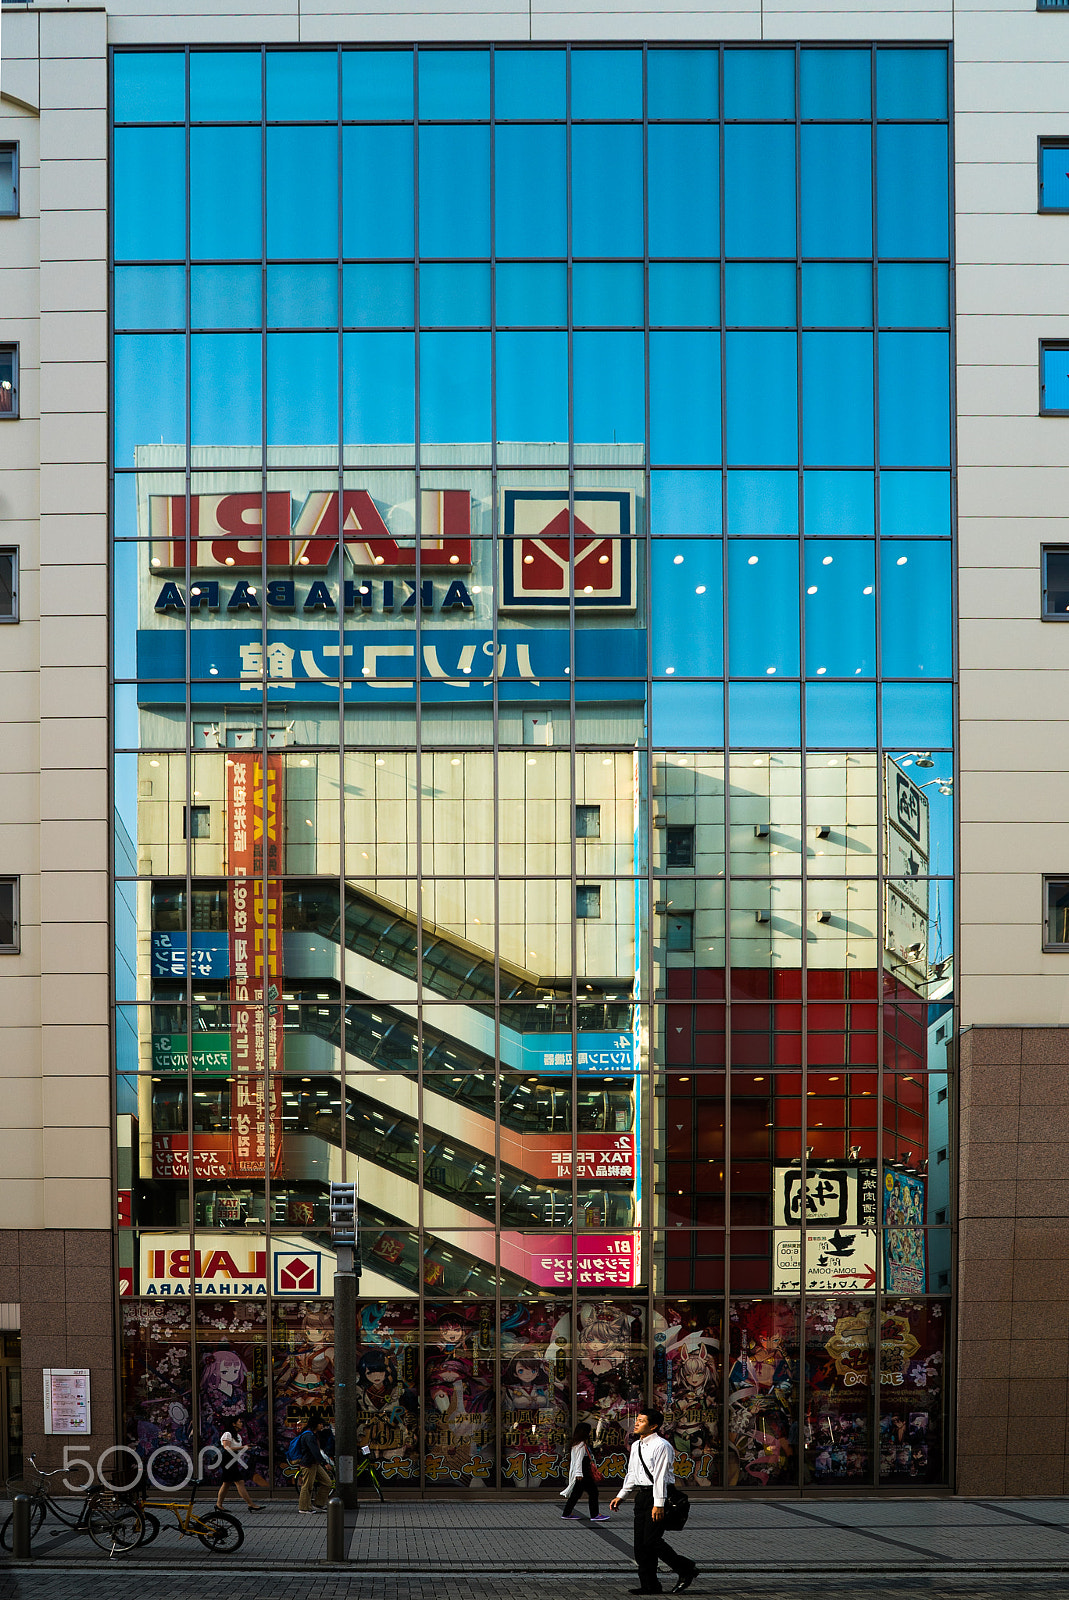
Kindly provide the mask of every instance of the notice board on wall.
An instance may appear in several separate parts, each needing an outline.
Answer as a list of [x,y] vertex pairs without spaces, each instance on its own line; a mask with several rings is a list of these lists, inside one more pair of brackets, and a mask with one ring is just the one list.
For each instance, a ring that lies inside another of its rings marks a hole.
[[90,1369],[43,1369],[45,1435],[89,1435],[91,1431],[90,1386]]

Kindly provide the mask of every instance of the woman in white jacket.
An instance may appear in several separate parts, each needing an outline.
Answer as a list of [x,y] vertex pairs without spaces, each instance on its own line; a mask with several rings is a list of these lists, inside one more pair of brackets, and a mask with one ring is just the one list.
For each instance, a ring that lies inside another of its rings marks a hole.
[[576,1425],[572,1437],[568,1485],[564,1493],[566,1498],[562,1516],[566,1519],[578,1519],[579,1515],[574,1509],[583,1493],[587,1494],[592,1522],[609,1521],[608,1516],[599,1513],[598,1473],[590,1447],[591,1427],[589,1423],[581,1422]]

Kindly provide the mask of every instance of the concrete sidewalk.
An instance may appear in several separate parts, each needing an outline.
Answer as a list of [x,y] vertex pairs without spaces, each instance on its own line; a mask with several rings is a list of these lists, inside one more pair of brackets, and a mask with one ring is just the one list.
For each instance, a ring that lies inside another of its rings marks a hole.
[[[915,1574],[956,1572],[993,1573],[1069,1573],[1069,1500],[865,1499],[806,1499],[695,1502],[687,1528],[669,1539],[708,1574]],[[605,1524],[562,1520],[558,1502],[536,1501],[406,1502],[397,1498],[387,1503],[365,1502],[350,1520],[349,1566],[329,1568],[367,1574],[430,1575],[435,1573],[632,1576],[630,1504]],[[34,1544],[33,1566],[55,1570],[121,1568],[246,1572],[326,1569],[326,1516],[298,1516],[295,1504],[275,1502],[256,1515],[228,1506],[245,1524],[244,1546],[231,1556],[212,1556],[195,1539],[164,1531],[151,1547],[111,1561],[90,1541],[44,1525]]]

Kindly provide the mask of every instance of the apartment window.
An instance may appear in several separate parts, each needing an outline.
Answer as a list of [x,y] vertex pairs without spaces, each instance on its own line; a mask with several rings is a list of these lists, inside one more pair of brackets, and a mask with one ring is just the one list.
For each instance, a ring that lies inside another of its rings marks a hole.
[[0,953],[20,953],[19,905],[19,878],[0,878]]
[[1069,877],[1049,877],[1044,879],[1045,924],[1044,950],[1069,950]]
[[599,919],[601,915],[601,889],[599,885],[576,885],[576,919]]
[[0,216],[17,216],[19,212],[18,183],[18,144],[11,142],[0,143]]
[[1069,415],[1069,342],[1043,341],[1040,348],[1040,415]]
[[669,951],[692,951],[694,947],[694,916],[692,912],[679,912],[668,915],[666,930],[666,946]]
[[194,805],[189,809],[188,818],[184,807],[184,836],[193,839],[210,839],[210,807],[206,805]]
[[600,838],[600,805],[576,805],[575,832],[577,838]]
[[18,549],[14,547],[0,548],[0,623],[18,621]]
[[687,826],[669,826],[666,831],[666,863],[669,868],[688,868],[694,866],[694,828]]
[[18,345],[0,345],[0,420],[18,417]]
[[1039,182],[1038,211],[1043,212],[1069,212],[1069,140],[1040,138],[1039,143],[1038,176]]
[[1041,550],[1042,600],[1041,616],[1045,620],[1069,620],[1069,546],[1043,546]]

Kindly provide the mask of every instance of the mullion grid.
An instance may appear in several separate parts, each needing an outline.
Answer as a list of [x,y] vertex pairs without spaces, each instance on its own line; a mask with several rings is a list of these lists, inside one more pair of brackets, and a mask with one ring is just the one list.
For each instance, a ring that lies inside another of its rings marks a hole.
[[[261,474],[263,503],[262,503],[262,525],[266,529],[266,493],[267,493],[267,240],[266,240],[266,49],[261,47],[263,106],[261,112]],[[647,152],[649,122],[647,76],[648,52],[644,45],[642,70],[643,126],[643,335],[645,382],[644,394],[644,482],[649,506],[649,485],[650,485],[650,406],[648,372],[649,372],[650,313],[649,314],[648,155]],[[417,964],[419,973],[420,1132],[422,1145],[423,1046],[422,1047],[423,989],[422,989],[423,914],[422,913],[423,858],[422,858],[422,813],[421,757],[422,757],[421,674],[419,669],[421,624],[420,608],[416,606],[416,661],[418,662],[415,683],[417,841],[416,841],[417,907]],[[420,343],[418,223],[419,226],[418,47],[413,50],[414,96],[415,313],[413,339],[416,353],[415,429],[416,428],[415,481],[416,481],[416,520],[417,520],[415,563],[417,591],[421,576],[420,557],[421,556],[420,518],[421,518],[421,462],[420,460],[419,343]],[[575,505],[574,387],[571,251],[571,47],[567,47],[567,227],[568,227],[568,270],[567,333],[568,341],[569,493],[569,523],[571,532],[571,565],[574,573],[574,505]],[[731,1337],[726,1313],[730,1305],[730,1239],[731,1239],[731,1116],[730,1111],[731,1060],[731,937],[727,938],[725,947],[726,1002],[725,1015],[727,1020],[726,1071],[725,1071],[725,1285],[723,1290],[723,1324],[725,1339]],[[496,423],[496,388],[493,382],[496,358],[496,240],[493,225],[494,190],[491,182],[491,485],[492,540],[495,548],[500,538],[498,501]],[[724,236],[724,139],[718,141],[721,172],[720,192],[721,477],[727,474],[725,380],[726,319],[725,284],[726,241]],[[725,912],[730,925],[731,883],[732,879],[729,847],[730,834],[731,738],[729,724],[728,682],[731,668],[727,664],[728,611],[725,604],[724,625],[725,673],[723,680],[724,724],[725,724]],[[572,1070],[573,1240],[577,1234],[578,1164],[576,1159],[577,1063],[577,925],[573,914],[571,934],[572,935],[572,978],[571,978],[573,1069]],[[344,489],[344,348],[340,337],[340,327],[344,326],[342,256],[343,242],[340,227],[342,186],[339,181],[338,293],[339,293],[338,448],[339,449],[338,484],[340,493]],[[570,750],[571,805],[573,813],[576,793],[576,726],[575,725],[576,686],[575,671],[576,616],[575,614],[574,580],[569,606],[569,652],[572,669],[569,684],[569,750]],[[186,325],[184,328],[187,374],[190,373],[191,327],[190,287],[191,286],[189,179],[188,50],[186,53],[186,259],[184,264],[186,278]],[[872,188],[873,221],[874,221],[873,259],[871,265],[874,287],[873,331],[874,330],[874,435],[878,443],[878,342],[875,333],[879,326],[879,312],[875,303],[878,245],[875,237],[876,201],[875,164],[876,163],[875,139],[872,139],[873,187]],[[192,710],[188,674],[190,669],[192,613],[187,609],[185,631],[187,687],[186,687],[186,806],[188,815],[191,807],[192,728],[191,728]],[[796,237],[796,295],[799,309],[795,331],[798,349],[799,388],[798,388],[799,447],[801,447],[801,242]],[[801,738],[800,782],[801,782],[801,816],[803,829],[803,860],[807,805],[805,804],[805,706],[801,682],[804,682],[804,666],[800,667]],[[339,715],[338,758],[340,771],[344,775],[344,750],[345,750],[344,656],[339,653],[338,715]],[[803,867],[801,880],[803,940],[800,954],[802,965],[803,1050],[805,1053],[806,1018],[808,1001],[805,985],[806,949],[804,943],[807,874]],[[192,1037],[191,1037],[192,973],[187,971],[187,1081],[191,1090],[193,1065]],[[799,1326],[799,1366],[804,1366],[805,1347],[805,1233],[799,1301],[802,1319]],[[186,397],[187,448],[186,447],[185,482],[188,507],[191,492],[192,438],[189,388]],[[878,1139],[882,1139],[883,1037],[882,1037],[882,1000],[879,1002],[878,1081],[879,1081],[878,1102],[881,1108]],[[494,771],[496,776],[499,745],[497,673],[492,674]],[[495,907],[499,904],[499,819],[496,799],[494,808],[494,891]],[[500,1038],[500,945],[496,942],[493,960],[495,969],[495,1035]],[[873,1478],[878,1483],[878,1384],[874,1384]],[[795,46],[795,136],[800,131],[800,47]],[[261,703],[261,747],[264,761],[267,759],[268,701],[265,680],[264,701]],[[500,1228],[500,1130],[497,1133],[495,1150],[496,1198],[495,1199],[498,1228]],[[647,803],[650,808],[653,801],[652,775],[654,767],[652,743],[648,742],[646,760]],[[649,1093],[649,1153],[646,1157],[648,1173],[653,1168],[654,1095]],[[656,1297],[651,1269],[646,1293],[646,1330],[652,1328],[652,1313]],[[878,874],[877,928],[881,928],[883,916],[883,864],[882,855],[877,863]],[[345,1102],[346,1047],[344,1047],[345,1006],[342,995],[342,1053],[340,1075],[342,1104]],[[725,594],[727,593],[727,496],[722,496],[723,540]],[[190,1159],[189,1181],[191,1247],[196,1242],[193,1200],[193,1163]],[[879,547],[879,452],[875,450],[876,544]],[[573,1332],[576,1329],[579,1302],[577,1271],[573,1271],[572,1287]],[[726,1402],[727,1403],[726,1383],[721,1396],[724,1466],[727,1456]],[[719,52],[719,124],[723,129],[723,48]],[[191,905],[192,861],[190,840],[186,849],[187,906]],[[573,829],[571,838],[571,891],[574,902],[576,884],[576,844]],[[653,688],[651,642],[647,640],[646,690],[648,699]],[[799,457],[798,492],[800,497],[799,524],[804,539],[804,504],[801,502],[804,468]],[[495,1350],[495,1395],[500,1420],[500,1352]],[[342,854],[339,869],[339,892],[343,906],[345,889],[344,832],[342,833]],[[421,1351],[425,1340],[424,1285],[419,1285]],[[266,587],[267,563],[266,539],[261,538],[261,583]],[[652,851],[647,859],[646,888],[652,902],[653,893]],[[877,683],[881,682],[879,608],[877,603]],[[424,1241],[422,1172],[420,1179],[419,1240]],[[649,604],[650,569],[649,529],[646,530],[647,604]],[[882,704],[877,694],[877,749],[881,747]],[[796,230],[800,228],[800,207],[797,205],[801,166],[796,162]],[[261,639],[266,661],[267,613],[261,613]],[[339,584],[344,583],[344,550],[338,541]],[[804,604],[800,602],[801,661],[804,663]],[[648,1393],[652,1393],[653,1369],[647,1335]],[[340,174],[343,160],[340,143],[341,101],[339,91],[338,128],[339,128],[338,161]],[[339,608],[339,646],[344,640],[344,608]],[[798,1452],[799,1488],[804,1462],[804,1444],[801,1443]],[[876,1323],[878,1325],[882,1305],[882,1282],[877,1290]],[[267,903],[267,857],[263,856],[264,907]],[[191,553],[188,540],[186,550],[186,583],[190,582]],[[270,1061],[265,1062],[267,1102],[270,1103]],[[494,614],[494,659],[497,651],[498,621]],[[493,172],[493,120],[490,121],[491,172]],[[494,1305],[500,1319],[500,1276]],[[875,51],[870,47],[873,87],[875,83]],[[872,1347],[877,1373],[879,1369],[879,1345]],[[271,1224],[269,1204],[264,1226],[269,1236]],[[803,1053],[803,1107],[805,1102],[805,1054]],[[421,1427],[421,1467],[426,1441]],[[269,1193],[270,1171],[265,1171],[265,1192]],[[493,93],[493,49],[491,49],[491,93]],[[498,1109],[500,1109],[500,1076],[496,1087]],[[342,827],[344,831],[344,799],[341,799]],[[342,1162],[348,1159],[343,1139]],[[341,71],[341,50],[338,51],[339,80]],[[799,539],[799,557],[804,549],[802,538]],[[878,792],[882,794],[882,777],[878,778]],[[879,562],[876,563],[876,582],[879,583]],[[802,1403],[801,1384],[798,1392],[798,1403]],[[649,1088],[652,1090],[652,1071],[649,1072]],[[875,101],[873,106],[873,126],[875,126]],[[652,959],[652,948],[647,959]]]

